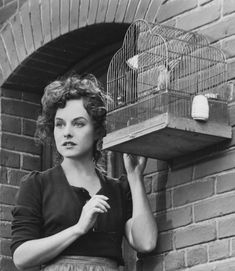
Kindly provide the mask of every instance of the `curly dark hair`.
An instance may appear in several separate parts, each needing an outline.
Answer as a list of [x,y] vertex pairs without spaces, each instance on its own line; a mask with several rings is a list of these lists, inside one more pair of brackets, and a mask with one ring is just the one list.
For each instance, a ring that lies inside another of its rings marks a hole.
[[76,74],[72,75],[55,81],[46,86],[41,102],[42,106],[42,112],[37,121],[37,126],[35,136],[38,141],[42,143],[46,143],[55,144],[53,135],[55,114],[58,108],[64,108],[68,100],[78,99],[82,99],[84,107],[93,121],[95,131],[98,136],[98,140],[94,143],[93,156],[96,164],[101,157],[102,140],[106,133],[106,103],[107,97],[104,93],[101,85],[94,75],[90,74],[81,76]]

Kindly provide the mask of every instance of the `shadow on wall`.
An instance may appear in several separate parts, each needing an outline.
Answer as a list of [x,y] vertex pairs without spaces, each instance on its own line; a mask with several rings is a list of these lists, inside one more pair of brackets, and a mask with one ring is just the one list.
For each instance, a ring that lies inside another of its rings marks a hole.
[[168,188],[168,163],[160,160],[149,159],[146,169],[145,174],[145,185],[152,211],[155,215],[157,221],[159,233],[158,238],[157,246],[151,253],[145,254],[138,253],[137,255],[139,259],[137,262],[136,270],[140,271],[145,270],[158,270],[158,265],[161,271],[162,270],[160,267],[163,263],[163,257],[158,255],[171,250],[173,246],[172,241],[172,232],[167,231],[173,228],[172,218],[170,217],[168,209],[172,208],[171,192]]

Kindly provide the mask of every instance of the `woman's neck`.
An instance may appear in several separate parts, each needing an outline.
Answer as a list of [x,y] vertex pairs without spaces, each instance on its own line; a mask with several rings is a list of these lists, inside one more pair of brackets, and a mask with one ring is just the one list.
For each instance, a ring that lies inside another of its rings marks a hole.
[[69,172],[74,174],[78,173],[80,176],[89,174],[90,175],[95,174],[95,166],[94,162],[90,159],[88,159],[85,161],[78,160],[65,158],[61,164],[61,165],[65,171],[65,172]]

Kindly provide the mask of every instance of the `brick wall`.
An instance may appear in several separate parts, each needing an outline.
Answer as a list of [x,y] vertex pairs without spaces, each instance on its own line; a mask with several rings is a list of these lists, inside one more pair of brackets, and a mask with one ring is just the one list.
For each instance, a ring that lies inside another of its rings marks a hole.
[[[149,255],[139,255],[137,267],[132,266],[130,270],[149,271],[174,271],[178,270],[185,271],[228,271],[235,270],[235,139],[235,97],[233,89],[229,105],[230,123],[233,128],[233,139],[229,142],[221,145],[188,157],[159,168],[159,161],[150,160],[146,171],[145,184],[152,209],[157,219],[159,230],[159,236],[157,248]],[[194,29],[203,34],[212,42],[224,51],[228,62],[228,80],[233,83],[235,75],[235,0],[212,0],[208,1],[198,0],[170,0],[163,5],[158,18],[160,22],[190,30]]]
[[41,147],[35,145],[34,138],[35,122],[40,108],[39,105],[40,98],[37,94],[25,93],[21,91],[15,91],[3,89],[0,89],[1,95],[0,101],[1,103],[1,114],[0,112],[1,125],[0,166],[0,230],[0,267],[1,271],[11,271],[16,270],[12,262],[10,249],[9,249],[11,233],[11,208],[14,202],[15,195],[19,185],[20,178],[28,172],[32,170],[41,170]]

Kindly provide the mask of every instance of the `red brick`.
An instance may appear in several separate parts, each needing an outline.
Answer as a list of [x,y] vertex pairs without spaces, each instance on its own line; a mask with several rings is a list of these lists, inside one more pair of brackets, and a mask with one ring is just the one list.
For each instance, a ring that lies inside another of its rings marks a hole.
[[152,0],[147,0],[149,1],[140,1],[136,11],[134,20],[143,19],[146,13],[148,8],[151,1]]
[[227,63],[228,64],[227,67],[227,79],[229,80],[234,79],[235,67],[235,63],[232,59],[232,61],[228,60]]
[[19,117],[23,117],[29,119],[37,119],[38,116],[40,112],[40,107],[34,104],[29,103],[22,101],[18,101],[14,100],[6,99],[3,98],[1,102],[2,104],[2,113],[7,113],[5,114],[13,115]]
[[157,252],[155,253],[160,254],[164,252],[171,251],[173,248],[173,236],[172,232],[168,232],[164,233],[160,233],[158,236],[157,246],[156,249],[151,253]]
[[144,180],[145,190],[147,194],[151,193],[152,191],[152,177],[145,177]]
[[0,255],[8,256],[10,257],[12,256],[10,248],[10,242],[11,244],[10,240],[5,239],[1,239],[0,242]]
[[2,131],[14,133],[19,134],[21,133],[21,119],[19,118],[14,117],[6,115],[3,115],[1,116],[2,120]]
[[[195,0],[189,0],[191,1],[185,0],[177,0],[175,1],[170,1],[165,4],[162,5],[159,11],[157,19],[160,22],[162,22],[176,16],[181,14],[194,8],[197,7],[197,1]],[[183,28],[183,29],[188,26],[183,26],[185,27],[180,27]]]
[[226,40],[222,42],[222,49],[226,56],[226,58],[231,58],[235,56],[235,38],[227,40]]
[[206,200],[195,205],[194,213],[195,215],[195,221],[200,221],[216,217],[225,215],[226,214],[235,213],[235,206],[234,204],[235,200],[235,196],[234,194],[232,195],[227,195],[218,197],[211,199]]
[[128,1],[123,0],[121,1],[120,1],[116,11],[115,18],[115,22],[123,22],[126,11],[128,5]]
[[3,73],[1,69],[2,69],[0,65],[0,84],[3,84],[5,80],[3,77]]
[[7,238],[11,238],[11,224],[10,222],[6,222],[0,221],[0,237]]
[[2,145],[3,145],[5,149],[12,150],[34,154],[40,154],[41,152],[41,147],[37,146],[36,145],[35,141],[33,138],[20,136],[11,134],[3,133],[2,136]]
[[214,178],[207,178],[209,179],[203,181],[197,182],[190,184],[184,185],[178,188],[174,189],[173,194],[173,206],[178,206],[182,205],[206,198],[212,196],[214,193],[214,182],[215,182]]
[[215,21],[219,19],[221,11],[220,4],[218,1],[213,1],[207,5],[199,8],[189,13],[178,18],[177,23],[177,27],[186,30],[191,30],[197,28]]
[[26,135],[34,137],[35,132],[36,128],[36,121],[28,120],[24,119],[23,122],[23,131],[22,131],[24,135]]
[[[102,0],[104,1],[99,1],[99,4],[96,17],[96,23],[103,23],[106,19],[108,7],[110,1],[106,0]],[[124,5],[124,3],[121,4]]]
[[212,1],[214,0],[199,0],[199,5],[203,6],[203,5],[207,4]]
[[19,7],[20,7],[27,1],[29,0],[20,0],[18,1],[19,3]]
[[144,257],[146,258],[142,259],[141,269],[138,270],[154,271],[152,270],[157,271],[163,271],[163,266],[164,258],[161,256],[151,256],[147,257]]
[[39,2],[34,0],[35,1],[30,1],[30,7],[31,23],[33,36],[35,48],[36,49],[42,46],[43,42],[42,29],[41,22],[41,18]]
[[227,172],[224,174],[217,176],[217,180],[216,189],[217,193],[229,192],[230,191],[235,190],[235,181],[234,183],[235,177],[235,172],[233,171],[231,172]]
[[60,25],[61,29],[60,31],[62,35],[63,34],[64,34],[68,32],[69,30],[69,10],[70,6],[68,1],[66,0],[61,0],[61,4],[59,5],[61,5],[60,9],[61,13],[60,15],[61,27]]
[[12,213],[11,215],[12,206],[6,205],[2,205],[1,203],[0,208],[0,221],[11,221],[12,219]]
[[109,1],[108,7],[107,9],[105,21],[108,22],[113,22],[115,19],[115,14],[118,7],[118,1]]
[[162,160],[150,159],[150,157],[147,161],[146,167],[144,173],[146,175],[153,173],[157,171],[159,171],[166,170],[168,167],[167,162],[161,161]]
[[182,168],[177,170],[173,170],[169,171],[168,176],[168,180],[166,186],[168,188],[172,187],[176,187],[178,185],[190,182],[192,179],[193,171],[193,167],[185,167],[187,168]]
[[0,15],[0,26],[1,26],[16,12],[17,8],[17,1],[15,1],[13,2],[8,4],[1,8]]
[[5,47],[2,39],[0,35],[0,66],[2,69],[1,68],[3,75],[3,77],[6,78],[11,74],[11,66],[8,58],[6,53],[6,49]]
[[234,237],[231,241],[232,245],[231,246],[231,256],[235,256],[235,239]]
[[25,171],[12,169],[8,169],[8,183],[12,185],[19,186],[21,178],[29,172]]
[[89,2],[85,0],[81,0],[80,3],[79,19],[79,28],[86,26],[87,22],[88,11],[89,7]]
[[224,0],[223,3],[223,15],[231,14],[231,13],[235,12],[235,4],[234,0]]
[[13,34],[12,31],[10,24],[7,24],[2,31],[1,30],[3,40],[6,47],[7,52],[9,59],[12,70],[13,70],[19,65],[19,61],[15,45],[14,40]]
[[9,151],[1,149],[0,150],[0,164],[3,166],[11,167],[15,168],[19,168],[20,164],[20,155],[16,153]]
[[[230,125],[235,126],[235,103],[231,104],[230,103],[229,109],[230,123],[229,121]],[[234,87],[234,93],[235,91],[235,85]],[[234,101],[235,99],[235,94],[234,96]]]
[[23,35],[21,23],[19,14],[17,12],[11,19],[11,23],[14,40],[14,41],[16,45],[16,49],[19,60],[21,62],[25,59],[26,55],[26,50]]
[[22,24],[23,32],[25,43],[25,47],[28,55],[34,52],[34,46],[32,30],[30,18],[29,2],[28,1],[21,7],[20,11],[20,15]]
[[147,11],[145,15],[145,18],[144,19],[149,22],[156,22],[154,21],[158,18],[159,12],[158,14],[160,7],[161,9],[162,0],[156,0],[151,2]]
[[205,246],[201,246],[199,247],[198,247],[190,249],[187,250],[187,266],[190,267],[195,265],[202,264],[207,262],[207,248]]
[[182,268],[184,268],[186,267],[185,262],[185,252],[183,251],[175,251],[167,254],[165,258],[165,270],[168,271],[182,270]]
[[226,17],[218,22],[215,23],[210,25],[209,26],[199,30],[200,33],[204,35],[208,38],[210,42],[215,42],[217,41],[233,35],[235,34],[235,26],[234,22],[235,14],[233,17],[233,15],[228,18],[226,18]]
[[124,20],[127,24],[128,22],[131,23],[133,22],[134,18],[138,5],[139,2],[135,0],[130,0],[129,3],[128,7],[127,8]]
[[165,189],[168,177],[168,173],[166,172],[162,172],[158,173],[152,176],[153,188],[153,192],[157,192]]
[[171,210],[166,211],[168,212],[158,214],[157,217],[157,221],[159,232],[164,231],[188,225],[191,223],[192,223],[192,207],[190,206],[187,207],[179,208]]
[[23,92],[22,95],[22,99],[25,101],[27,101],[38,104],[39,106],[41,103],[41,95],[37,93],[25,92]]
[[39,170],[40,172],[41,168],[41,157],[39,156],[35,156],[25,155],[24,153],[23,158],[22,169],[27,170]]
[[71,0],[70,3],[71,8],[70,9],[70,31],[74,30],[78,28],[78,21],[79,9],[80,1],[75,0]]
[[15,187],[13,187],[9,185],[4,184],[0,184],[0,203],[7,204],[14,204],[15,200],[15,196],[17,192],[18,189]]
[[170,208],[172,204],[171,203],[171,195],[169,191],[165,191],[167,192],[161,192],[156,194],[152,194],[148,196],[151,208],[153,212],[155,212],[165,210]]
[[22,92],[20,91],[8,89],[2,88],[0,89],[1,95],[2,97],[11,98],[18,99],[20,100],[22,96]]
[[50,15],[50,2],[48,1],[41,1],[41,14],[42,32],[44,44],[50,41],[51,39],[51,32]]
[[190,246],[203,243],[208,243],[206,242],[212,241],[216,239],[216,226],[214,222],[209,222],[211,223],[202,223],[186,227],[185,229],[180,229],[175,231],[174,235],[175,247],[177,248],[181,248]]
[[235,261],[232,257],[232,259],[227,260],[220,263],[220,262],[215,265],[216,268],[213,269],[213,271],[215,270],[216,271],[231,271],[235,270]]
[[60,9],[59,4],[60,6],[60,1],[55,0],[51,0],[51,23],[52,33],[52,37],[53,39],[57,38],[60,34]]
[[0,256],[0,263],[1,271],[17,271],[17,270],[13,262],[11,257],[6,257]]
[[[90,25],[94,24],[96,20],[96,16],[98,8],[99,5],[99,1],[95,1],[91,4],[93,5],[90,5],[87,18],[87,24]],[[103,2],[107,3],[106,2],[108,1],[103,1],[100,3],[101,6]]]
[[4,167],[0,166],[0,183],[7,183],[8,179],[7,181],[7,169]]
[[218,229],[218,237],[221,238],[233,236],[235,236],[235,215],[227,215],[226,217],[222,218],[219,220]]
[[194,177],[195,179],[210,175],[227,170],[234,168],[235,154],[235,150],[232,150],[225,153],[222,153],[218,155],[212,156],[209,160],[199,163],[195,166],[195,172]]
[[229,257],[229,253],[230,247],[229,240],[225,239],[226,240],[219,240],[210,244],[209,245],[209,261],[214,261],[224,259]]

